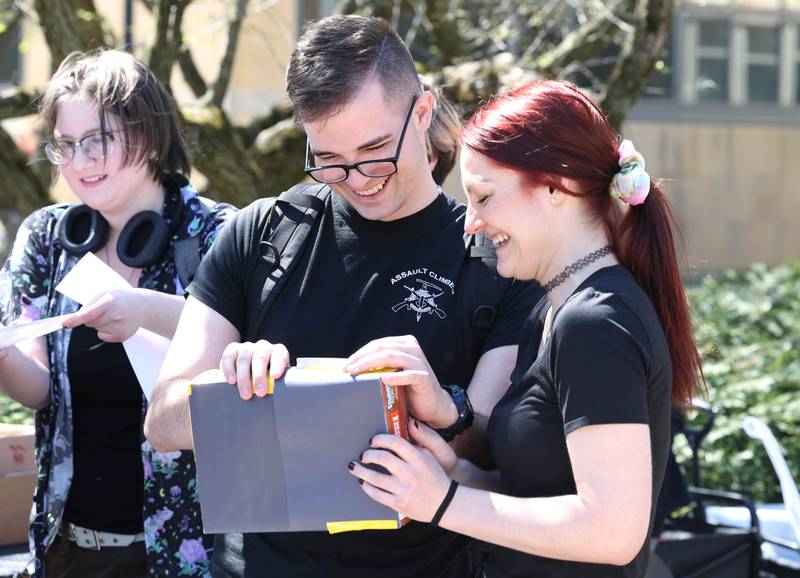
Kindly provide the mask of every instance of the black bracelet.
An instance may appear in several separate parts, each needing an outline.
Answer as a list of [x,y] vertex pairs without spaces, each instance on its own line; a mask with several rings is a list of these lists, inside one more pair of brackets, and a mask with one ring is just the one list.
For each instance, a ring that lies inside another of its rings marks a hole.
[[430,523],[434,525],[438,525],[441,519],[451,502],[459,485],[458,481],[451,480],[449,488],[447,493],[434,515]]

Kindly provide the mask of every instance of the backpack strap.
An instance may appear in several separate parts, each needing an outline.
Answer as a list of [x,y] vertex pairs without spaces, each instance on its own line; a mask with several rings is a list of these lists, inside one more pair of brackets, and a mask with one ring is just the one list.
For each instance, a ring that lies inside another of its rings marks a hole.
[[497,309],[508,287],[508,283],[498,282],[500,278],[496,270],[497,258],[492,241],[483,233],[472,235],[464,233],[466,266],[463,286],[462,311],[462,332],[464,351],[469,362],[476,364],[481,353],[483,344],[493,326],[497,313]]
[[482,259],[486,263],[492,265],[496,265],[497,259],[493,244],[485,234],[481,232],[475,235],[464,234],[465,245],[469,250],[469,257]]
[[259,257],[252,281],[262,287],[260,300],[255,314],[247,321],[244,339],[255,340],[259,338],[261,329],[281,286],[281,280],[288,277],[305,245],[311,231],[318,226],[331,194],[331,189],[326,185],[314,183],[296,185],[279,196],[266,200],[270,205],[258,247]]
[[[177,275],[184,290],[190,284],[193,279],[201,260],[200,249],[201,240],[199,235],[194,236],[177,240],[174,245],[174,257]],[[198,195],[202,212],[204,223],[216,203],[212,200]]]

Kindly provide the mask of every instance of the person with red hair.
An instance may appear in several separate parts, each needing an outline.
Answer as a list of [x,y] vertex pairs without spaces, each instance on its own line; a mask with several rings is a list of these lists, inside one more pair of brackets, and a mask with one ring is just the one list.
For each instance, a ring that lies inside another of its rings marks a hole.
[[686,405],[703,382],[701,360],[693,340],[689,310],[680,278],[673,240],[674,217],[666,197],[646,172],[644,159],[629,140],[620,140],[597,105],[570,83],[542,80],[496,98],[477,109],[462,132],[461,172],[469,203],[465,229],[471,233],[482,231],[494,241],[501,276],[539,280],[547,293],[527,319],[509,389],[493,410],[486,434],[496,470],[486,471],[457,456],[436,432],[413,418],[409,429],[416,446],[389,434],[375,436],[361,458],[348,465],[370,497],[416,520],[429,522],[484,542],[488,555],[483,568],[486,578],[529,576],[566,577],[642,577],[647,570],[649,536],[669,448],[670,410],[673,404]]

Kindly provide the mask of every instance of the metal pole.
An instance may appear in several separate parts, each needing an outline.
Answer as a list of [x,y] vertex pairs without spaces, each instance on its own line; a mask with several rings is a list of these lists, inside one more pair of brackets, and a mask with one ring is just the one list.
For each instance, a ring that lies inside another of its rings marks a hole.
[[124,27],[124,44],[123,49],[131,53],[133,52],[133,40],[132,36],[133,20],[133,0],[125,0]]

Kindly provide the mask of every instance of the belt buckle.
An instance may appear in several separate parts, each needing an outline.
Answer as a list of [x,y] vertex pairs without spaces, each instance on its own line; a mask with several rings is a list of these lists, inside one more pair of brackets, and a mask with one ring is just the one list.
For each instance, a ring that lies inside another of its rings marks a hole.
[[67,522],[65,523],[66,529],[66,535],[68,540],[73,542],[77,542],[77,533],[73,524]]

